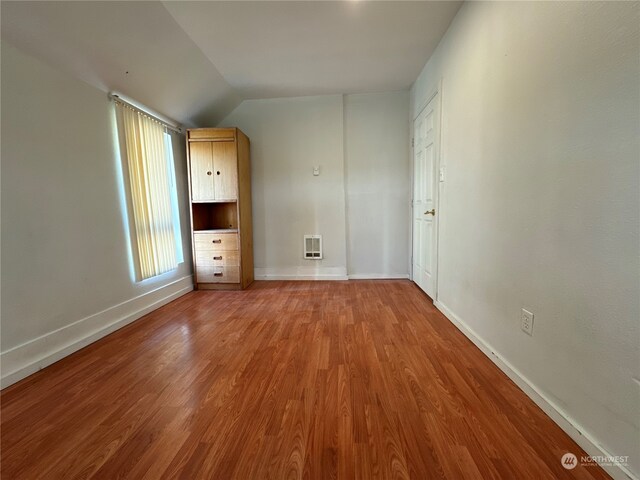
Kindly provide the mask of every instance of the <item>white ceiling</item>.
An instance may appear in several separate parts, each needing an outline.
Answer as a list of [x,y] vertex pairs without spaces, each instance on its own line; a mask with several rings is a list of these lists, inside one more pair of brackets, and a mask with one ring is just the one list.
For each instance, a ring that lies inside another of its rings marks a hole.
[[159,112],[186,125],[214,125],[242,101],[211,63],[178,25],[160,2],[114,2],[72,1],[68,2],[46,1],[4,1],[0,2],[2,39],[59,69],[67,72],[106,92],[118,91]]
[[264,98],[289,96],[364,92],[408,89],[431,55],[462,2],[394,1],[367,2],[354,0],[343,2],[243,2],[69,1],[1,1],[1,37],[24,51],[105,91],[118,91],[167,116],[190,126],[214,125],[246,98]]
[[460,6],[460,2],[412,1],[355,1],[335,2],[325,1],[307,2],[274,1],[240,2],[166,2],[165,6],[178,23],[200,48],[231,86],[244,98],[253,98],[400,90],[409,88],[434,50]]

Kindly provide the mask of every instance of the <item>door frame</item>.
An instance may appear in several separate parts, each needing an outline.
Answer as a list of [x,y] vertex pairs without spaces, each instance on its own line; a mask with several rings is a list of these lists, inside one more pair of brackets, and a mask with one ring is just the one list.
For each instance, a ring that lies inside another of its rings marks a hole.
[[415,207],[414,198],[415,180],[414,176],[415,172],[415,142],[414,138],[415,132],[415,121],[432,100],[437,96],[438,118],[438,125],[437,140],[438,144],[437,153],[435,157],[435,170],[437,181],[437,185],[434,193],[436,197],[434,204],[437,213],[434,219],[434,229],[435,227],[434,240],[435,266],[433,274],[433,297],[432,299],[435,303],[438,299],[439,273],[439,230],[440,217],[442,216],[441,201],[442,191],[440,177],[440,171],[442,164],[443,112],[442,89],[443,81],[441,77],[436,85],[431,89],[424,102],[422,102],[411,120],[411,187],[411,216],[410,229],[411,233],[410,252],[410,279],[414,281],[413,269],[414,267],[413,255],[414,249],[414,229]]

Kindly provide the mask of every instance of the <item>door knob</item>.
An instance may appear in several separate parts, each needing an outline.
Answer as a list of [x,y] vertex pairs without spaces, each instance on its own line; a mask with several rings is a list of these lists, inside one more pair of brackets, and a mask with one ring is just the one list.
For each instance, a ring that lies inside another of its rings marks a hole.
[[426,211],[427,212],[424,212],[425,215],[430,214],[430,215],[434,215],[435,217],[435,207],[434,209]]

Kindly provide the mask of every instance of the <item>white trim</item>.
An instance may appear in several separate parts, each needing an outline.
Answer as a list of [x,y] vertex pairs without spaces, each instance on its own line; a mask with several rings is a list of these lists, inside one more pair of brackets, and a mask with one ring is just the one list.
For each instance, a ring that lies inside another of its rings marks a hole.
[[436,188],[435,209],[436,207],[437,218],[434,218],[436,232],[435,233],[435,269],[434,276],[435,274],[433,293],[433,299],[438,300],[440,261],[440,227],[443,210],[442,206],[443,188],[443,182],[440,182],[440,171],[443,165],[443,135],[444,125],[443,92],[443,81],[442,77],[438,81],[437,90],[433,98],[437,95],[438,99],[438,112],[439,116],[438,123],[438,146],[435,173],[437,179]]
[[302,266],[298,267],[264,268],[254,268],[254,278],[257,280],[337,280],[342,281],[348,279],[345,267],[325,267]]
[[409,274],[399,274],[377,273],[372,274],[349,274],[348,277],[349,280],[370,279],[409,279]]
[[12,348],[0,354],[0,359],[2,370],[0,388],[4,388],[69,355],[179,297],[193,290],[193,277],[189,275],[146,293],[76,321],[70,324]]
[[348,164],[348,157],[347,152],[348,148],[347,129],[347,94],[342,94],[342,143],[343,165],[343,184],[344,206],[344,243],[345,263],[348,269],[351,264],[349,224],[349,219],[350,211],[349,207],[348,182],[348,175],[349,171]]
[[[610,452],[606,451],[593,436],[574,420],[566,412],[550,399],[536,386],[499,354],[483,339],[447,307],[439,301],[435,301],[434,305],[503,372],[538,406],[590,456],[613,456]],[[602,465],[603,469],[616,480],[639,480],[627,468],[621,465],[616,466]]]
[[417,119],[431,102],[437,98],[438,118],[437,147],[437,154],[434,169],[438,178],[434,192],[435,199],[434,204],[436,211],[433,221],[435,230],[434,237],[435,244],[434,248],[435,252],[434,258],[435,266],[433,274],[433,292],[430,293],[435,301],[438,297],[439,269],[440,219],[442,215],[441,201],[441,197],[443,193],[439,175],[440,169],[443,164],[443,157],[442,153],[443,141],[443,102],[442,97],[443,81],[442,76],[428,96],[426,101],[420,108],[417,115],[413,118],[410,126],[411,130],[412,143],[411,148],[411,202],[410,237],[411,241],[410,250],[411,263],[409,268],[410,274],[410,279],[415,282],[414,275],[414,240],[415,198],[415,123]]

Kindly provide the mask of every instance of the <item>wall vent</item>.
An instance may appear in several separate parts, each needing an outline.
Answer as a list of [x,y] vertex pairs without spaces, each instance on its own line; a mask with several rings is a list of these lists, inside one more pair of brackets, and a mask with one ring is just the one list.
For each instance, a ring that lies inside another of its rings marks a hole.
[[307,259],[317,260],[322,259],[322,235],[304,235],[304,258]]

